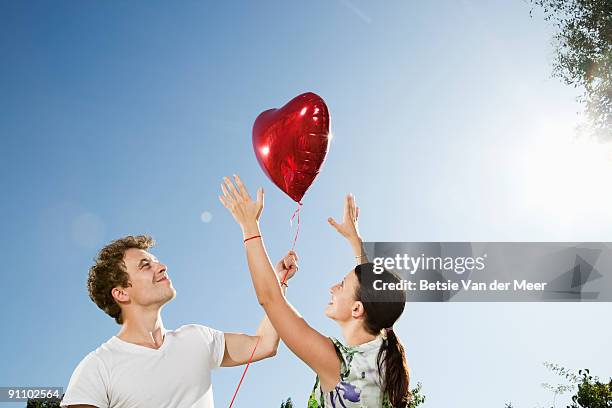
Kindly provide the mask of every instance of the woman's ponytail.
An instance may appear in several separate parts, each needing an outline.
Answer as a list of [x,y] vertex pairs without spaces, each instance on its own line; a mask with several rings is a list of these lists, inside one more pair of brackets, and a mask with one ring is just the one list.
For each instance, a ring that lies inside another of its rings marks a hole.
[[387,271],[374,273],[373,264],[367,263],[356,266],[355,271],[360,285],[354,297],[364,305],[365,315],[364,327],[369,333],[377,335],[384,331],[386,335],[378,354],[377,361],[379,374],[383,382],[383,393],[394,408],[405,408],[409,403],[411,399],[409,384],[409,372],[406,360],[404,348],[392,328],[393,325],[401,315],[405,307],[406,298],[403,291],[393,290],[375,290],[371,282],[378,279],[384,283],[400,283],[399,277]]
[[388,397],[390,402],[393,407],[402,408],[406,407],[410,401],[411,395],[409,387],[409,371],[407,366],[404,348],[399,339],[396,335],[393,330],[384,329],[387,333],[379,352],[377,360],[379,373],[384,380],[384,392]]

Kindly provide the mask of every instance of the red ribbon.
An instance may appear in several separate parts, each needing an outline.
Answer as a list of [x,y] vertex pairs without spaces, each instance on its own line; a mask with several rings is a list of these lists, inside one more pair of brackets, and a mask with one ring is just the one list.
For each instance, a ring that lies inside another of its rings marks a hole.
[[293,226],[293,220],[296,216],[297,214],[297,229],[294,238],[291,250],[294,251],[295,245],[299,234],[301,221],[300,223],[300,214],[301,208],[303,204],[300,202],[298,202],[298,206],[297,208],[290,219],[290,224],[292,228]]
[[229,408],[231,408],[233,404],[240,387],[247,371],[253,358],[256,349],[261,338],[261,336],[258,336],[257,341],[251,355],[247,364],[244,370],[241,378],[229,406]]

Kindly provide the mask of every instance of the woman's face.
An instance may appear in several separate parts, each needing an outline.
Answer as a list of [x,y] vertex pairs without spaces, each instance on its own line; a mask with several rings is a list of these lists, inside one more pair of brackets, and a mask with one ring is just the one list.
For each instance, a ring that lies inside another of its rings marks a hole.
[[354,317],[354,312],[355,306],[359,303],[355,299],[355,294],[359,284],[356,274],[353,269],[343,278],[341,282],[334,285],[330,288],[331,298],[330,302],[327,305],[325,311],[326,316],[332,319],[340,322],[347,321]]

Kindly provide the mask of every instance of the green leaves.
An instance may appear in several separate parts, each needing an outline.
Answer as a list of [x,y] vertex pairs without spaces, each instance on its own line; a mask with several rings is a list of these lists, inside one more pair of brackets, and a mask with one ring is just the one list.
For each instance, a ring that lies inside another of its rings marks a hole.
[[576,371],[567,369],[556,364],[545,362],[544,365],[552,372],[567,380],[569,384],[559,384],[555,386],[548,384],[542,384],[543,387],[554,393],[553,406],[554,408],[556,397],[567,392],[573,392],[577,390],[576,394],[571,397],[572,404],[566,408],[612,408],[612,377],[608,384],[600,382],[598,378],[590,375],[589,369],[580,370]]
[[281,407],[282,408],[294,408],[293,402],[292,402],[291,398],[288,398],[286,401],[282,402]]
[[408,408],[414,408],[421,404],[425,402],[425,397],[422,393],[422,384],[419,382],[415,388],[411,390],[412,396],[411,400],[407,407]]
[[53,397],[53,398],[30,399],[28,399],[26,404],[26,408],[60,408],[61,398],[57,398]]
[[553,63],[553,76],[560,78],[567,84],[584,89],[579,101],[584,104],[586,121],[580,130],[606,141],[612,140],[612,0],[531,0],[533,4],[543,10],[545,19],[552,22],[558,31],[553,38],[556,54]]
[[578,385],[578,392],[572,398],[572,405],[567,408],[612,408],[612,377],[608,383],[601,383],[598,378],[589,375],[589,369],[579,370],[578,373],[581,377],[580,382]]

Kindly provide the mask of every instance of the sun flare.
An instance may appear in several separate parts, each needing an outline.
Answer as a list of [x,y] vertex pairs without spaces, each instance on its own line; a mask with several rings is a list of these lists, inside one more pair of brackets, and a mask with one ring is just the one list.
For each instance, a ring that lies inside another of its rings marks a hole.
[[612,146],[582,137],[576,136],[575,127],[562,122],[548,121],[537,127],[522,150],[520,168],[523,172],[522,183],[524,183],[525,203],[532,210],[544,210],[549,216],[561,217],[566,220],[581,221],[586,217],[601,216],[608,218],[612,215]]

